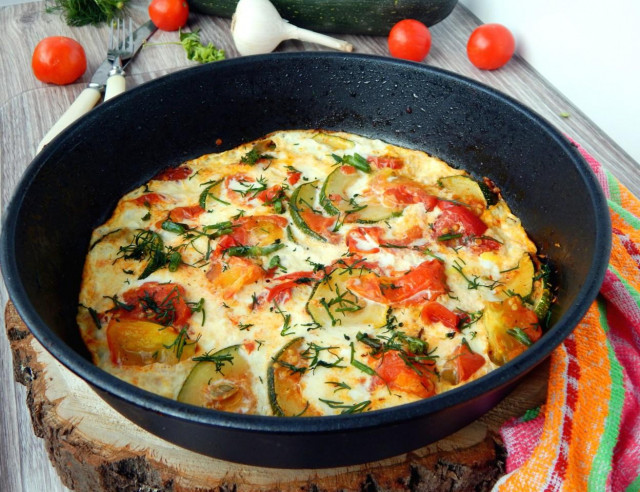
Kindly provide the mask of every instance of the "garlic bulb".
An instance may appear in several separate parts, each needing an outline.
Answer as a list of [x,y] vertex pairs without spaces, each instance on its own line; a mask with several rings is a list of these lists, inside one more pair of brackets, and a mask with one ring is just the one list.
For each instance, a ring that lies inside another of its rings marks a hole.
[[352,52],[353,47],[350,43],[308,30],[296,27],[283,20],[274,6],[269,0],[239,0],[234,14],[232,18],[231,31],[236,47],[241,55],[252,55],[272,52],[283,40],[294,39],[311,42],[342,51]]

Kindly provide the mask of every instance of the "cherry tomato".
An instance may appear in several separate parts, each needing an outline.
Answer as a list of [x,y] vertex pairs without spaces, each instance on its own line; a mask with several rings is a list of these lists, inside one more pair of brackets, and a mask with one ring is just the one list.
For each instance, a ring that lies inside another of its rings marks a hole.
[[480,26],[473,31],[467,43],[467,51],[468,57],[472,64],[481,69],[486,70],[493,70],[501,67],[509,61],[514,53],[515,49],[515,40],[511,32],[504,25],[494,23]]
[[428,27],[419,21],[412,19],[405,19],[394,25],[389,34],[388,39],[388,43],[390,54],[395,57],[419,62],[425,59],[429,52],[431,45],[431,35]]
[[35,76],[39,81],[60,85],[64,85],[72,83],[82,76],[86,70],[87,65],[85,52],[82,46],[76,41],[70,38],[62,36],[55,36],[42,39],[37,45],[34,50],[32,58],[32,69]]
[[160,29],[166,31],[175,31],[186,25],[189,13],[189,8],[186,0],[151,0],[148,9],[149,15],[153,23]]

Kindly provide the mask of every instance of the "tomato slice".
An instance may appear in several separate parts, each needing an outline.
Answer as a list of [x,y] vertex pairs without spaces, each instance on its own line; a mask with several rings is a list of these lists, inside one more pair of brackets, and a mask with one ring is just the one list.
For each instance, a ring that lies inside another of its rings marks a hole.
[[467,208],[461,205],[453,205],[448,202],[440,201],[439,206],[444,209],[440,216],[435,220],[434,227],[435,234],[439,237],[447,235],[455,235],[460,234],[463,236],[480,236],[487,230],[487,226],[483,221]]
[[348,248],[351,253],[376,253],[380,251],[379,245],[381,241],[381,237],[384,233],[383,229],[379,227],[355,227],[348,232],[346,236],[346,243]]
[[355,167],[347,164],[343,165],[339,168],[342,173],[346,175],[352,175],[356,173],[357,171]]
[[191,221],[199,217],[204,211],[199,205],[190,206],[176,207],[170,211],[168,219],[173,222],[180,223],[186,221]]
[[151,179],[165,181],[178,181],[186,178],[190,176],[193,172],[191,168],[187,166],[179,166],[165,169]]
[[107,327],[107,341],[112,362],[117,365],[134,366],[142,366],[155,363],[175,364],[180,361],[188,359],[194,356],[197,346],[196,341],[189,339],[186,331],[181,331],[152,322],[136,319],[128,319],[112,318]]
[[287,302],[291,297],[292,290],[299,285],[309,284],[324,275],[324,272],[301,271],[299,272],[294,272],[280,276],[274,279],[274,281],[279,281],[279,284],[267,288],[269,292],[266,299],[269,303],[274,300],[279,304]]
[[265,276],[265,271],[257,264],[247,258],[232,256],[227,261],[227,268],[223,270],[222,264],[218,261],[214,261],[206,275],[211,282],[214,288],[222,290],[222,297],[227,300],[233,298],[242,288],[255,282],[261,279]]
[[407,205],[419,203],[423,203],[427,211],[431,210],[438,204],[438,198],[430,193],[419,183],[411,179],[401,176],[397,176],[389,169],[385,169],[372,181],[372,189],[382,194],[383,205],[393,209],[401,210]]
[[282,192],[282,187],[279,185],[275,185],[260,192],[256,196],[256,198],[264,203],[272,203]]
[[167,202],[168,198],[164,195],[159,193],[151,192],[153,193],[147,193],[129,201],[129,202],[139,206],[144,206],[149,207],[158,204]]
[[288,174],[288,178],[289,184],[293,186],[294,185],[299,181],[302,176],[301,172],[294,171],[290,171],[286,174]]
[[118,307],[117,312],[117,318],[146,320],[166,326],[182,327],[186,325],[193,314],[185,299],[185,289],[180,285],[168,283],[147,282],[139,287],[128,291],[123,294],[123,302],[127,307]]
[[401,158],[384,156],[369,156],[367,159],[368,162],[372,164],[379,169],[387,168],[395,170],[402,169],[404,165],[404,162]]
[[233,222],[233,231],[229,234],[221,237],[217,244],[214,256],[219,257],[229,248],[239,246],[267,246],[284,237],[284,230],[288,224],[288,220],[285,217],[277,215],[264,215],[260,216],[241,217]]
[[[429,397],[435,395],[434,372],[434,364],[428,364],[421,362],[411,361],[409,366],[401,356],[399,352],[395,351],[389,351],[384,353],[379,364],[375,370],[378,377],[392,390],[408,393],[423,398]],[[410,358],[413,354],[408,354]]]
[[457,315],[440,303],[434,301],[430,301],[425,304],[421,312],[421,319],[426,323],[431,323],[440,322],[445,326],[453,330],[457,330],[459,319]]
[[405,306],[418,305],[436,298],[447,291],[446,278],[443,263],[435,259],[423,262],[415,268],[406,273],[391,277],[380,277],[372,273],[348,280],[347,285],[353,292],[370,300],[396,306]]
[[308,227],[314,232],[328,238],[329,241],[336,244],[341,238],[340,234],[336,234],[331,230],[335,225],[337,221],[337,217],[328,217],[310,210],[300,211],[300,215]]
[[486,362],[485,358],[480,354],[473,352],[467,343],[461,343],[454,351],[451,358],[444,365],[441,376],[453,384],[458,384],[467,380],[481,368]]

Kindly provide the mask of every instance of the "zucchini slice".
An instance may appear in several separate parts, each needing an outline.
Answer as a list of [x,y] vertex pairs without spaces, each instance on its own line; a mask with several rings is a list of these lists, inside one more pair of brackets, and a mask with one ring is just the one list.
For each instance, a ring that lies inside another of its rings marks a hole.
[[539,278],[534,281],[534,287],[532,295],[533,301],[534,311],[543,324],[546,319],[550,309],[553,297],[551,290],[551,284],[549,266],[543,263],[540,268]]
[[454,175],[441,178],[438,181],[439,186],[446,189],[452,193],[454,199],[470,205],[474,203],[479,203],[486,207],[493,205],[498,202],[498,198],[489,188],[486,184],[479,182],[468,176],[464,175]]
[[360,223],[369,224],[375,223],[390,219],[390,218],[400,216],[403,212],[391,209],[381,204],[367,203],[363,203],[366,207],[352,214],[356,222]]
[[[331,215],[336,215],[340,213],[346,213],[354,208],[352,203],[348,201],[347,189],[355,183],[360,177],[357,171],[351,174],[345,174],[340,167],[336,167],[326,178],[320,191],[319,197],[320,203],[325,210]],[[341,197],[338,199],[335,197]]]
[[316,194],[318,182],[316,181],[312,181],[303,184],[297,187],[292,194],[289,207],[291,217],[295,225],[304,233],[322,242],[327,242],[327,238],[312,230],[302,217],[301,212],[308,210],[313,210]]
[[315,322],[324,327],[339,326],[343,327],[350,326],[359,326],[363,329],[372,328],[379,328],[386,325],[389,306],[360,298],[347,288],[346,284],[349,279],[371,272],[358,268],[344,269],[338,268],[316,285],[313,290],[306,306],[307,311]]
[[344,150],[353,148],[356,144],[351,140],[335,135],[320,132],[314,135],[312,139],[319,143],[326,145],[334,149],[339,150]]
[[285,344],[273,358],[267,370],[267,379],[269,400],[274,415],[284,417],[321,415],[301,394],[300,381],[308,366],[306,360],[302,357],[303,345],[305,341],[304,337],[297,337]]
[[[323,208],[331,215],[337,215],[341,213],[350,215],[349,221],[354,221],[360,223],[374,223],[382,221],[401,214],[401,211],[393,210],[379,203],[370,202],[364,201],[356,203],[352,200],[350,200],[347,191],[362,175],[360,171],[350,174],[346,174],[338,167],[328,175],[324,182],[319,194],[319,201]],[[337,201],[335,197],[342,197]]]
[[504,292],[510,295],[516,294],[523,298],[525,298],[531,295],[533,291],[535,271],[533,262],[529,254],[525,253],[519,261],[517,268],[504,273],[503,278],[503,284]]
[[240,345],[234,345],[216,352],[208,358],[204,358],[195,365],[187,377],[177,397],[178,401],[198,406],[237,413],[255,413],[256,401],[251,389],[251,369],[246,359],[238,353]]

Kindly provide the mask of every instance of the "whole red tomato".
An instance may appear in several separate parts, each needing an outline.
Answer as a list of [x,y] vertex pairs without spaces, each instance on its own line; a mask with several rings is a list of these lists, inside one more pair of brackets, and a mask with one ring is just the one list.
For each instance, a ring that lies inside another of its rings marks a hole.
[[431,35],[429,29],[422,22],[412,19],[405,19],[395,24],[391,30],[388,37],[388,43],[390,54],[395,57],[419,62],[425,59],[429,52],[431,45]]
[[151,0],[148,9],[150,18],[155,25],[160,29],[166,31],[175,31],[186,25],[189,13],[189,9],[187,0]]
[[72,83],[82,76],[86,70],[87,65],[85,52],[82,46],[76,41],[70,38],[61,36],[54,36],[42,39],[35,48],[32,57],[32,69],[35,76],[39,81],[60,85],[64,85]]
[[515,40],[511,32],[504,25],[493,23],[479,26],[472,33],[467,44],[467,51],[468,57],[472,64],[481,69],[488,70],[493,70],[501,67],[507,63],[511,58],[515,50]]

